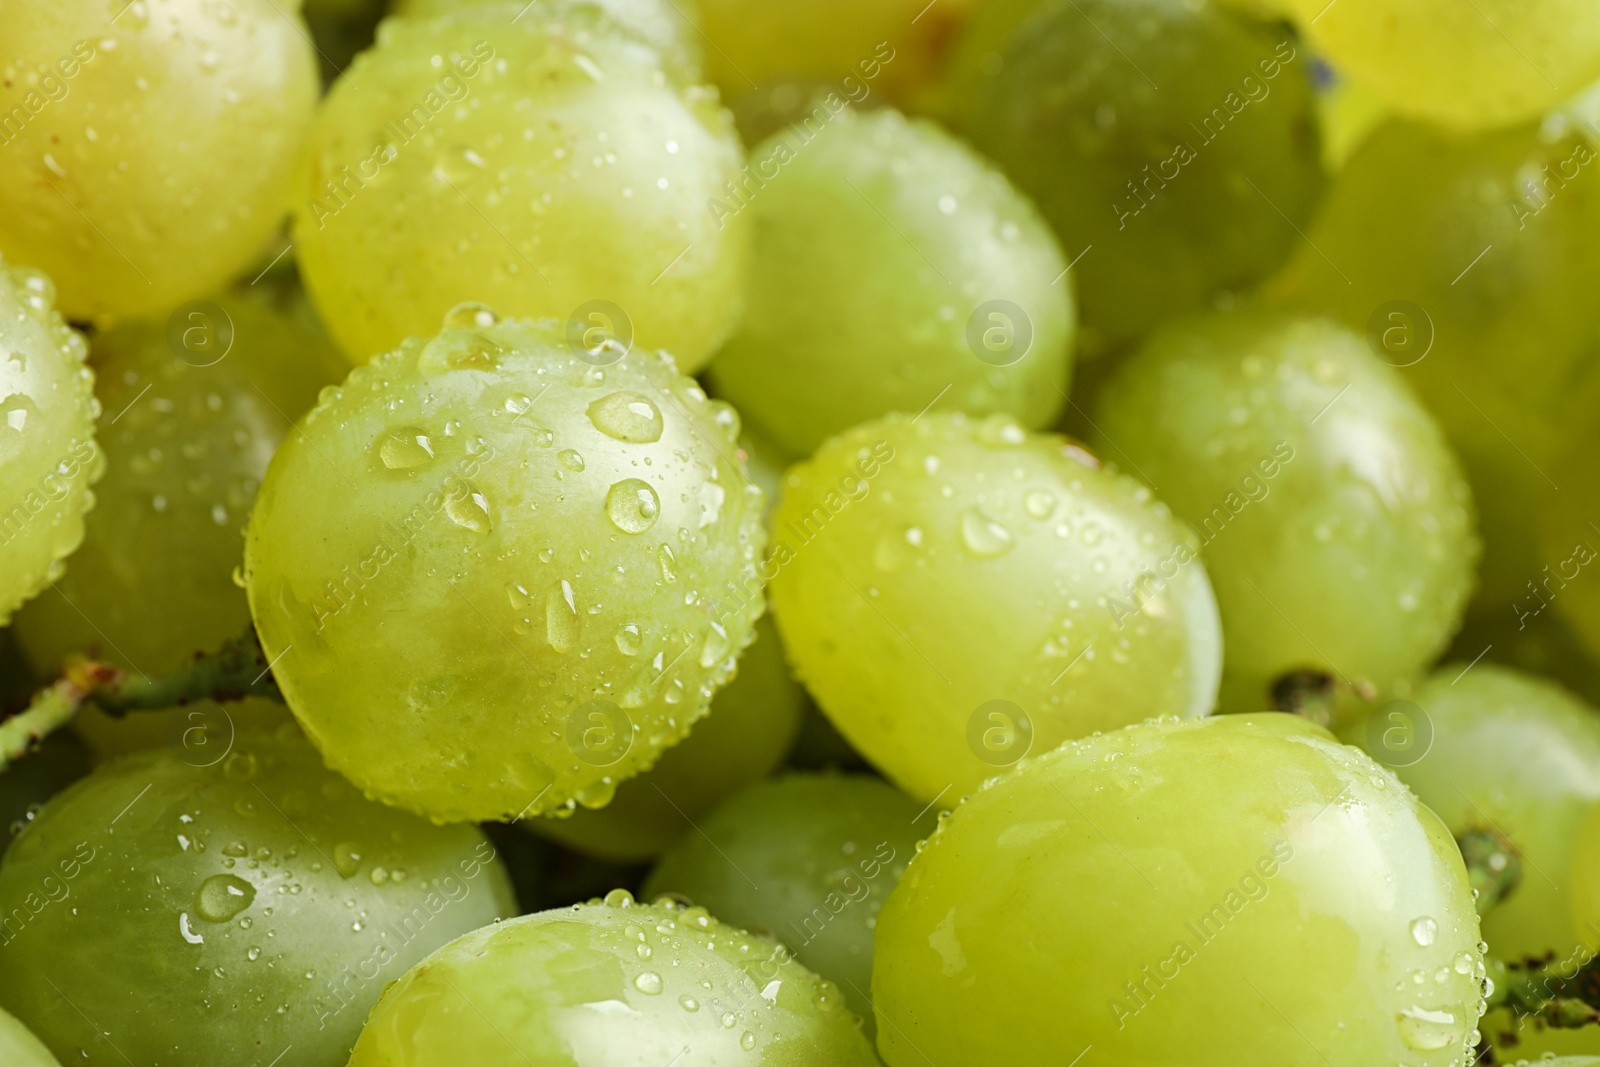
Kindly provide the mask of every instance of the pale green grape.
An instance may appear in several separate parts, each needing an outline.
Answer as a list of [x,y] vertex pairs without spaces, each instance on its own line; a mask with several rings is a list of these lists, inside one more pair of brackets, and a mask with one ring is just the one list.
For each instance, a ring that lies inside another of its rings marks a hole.
[[81,336],[66,326],[55,308],[55,289],[44,273],[8,265],[0,255],[0,624],[5,624],[20,605],[61,574],[63,560],[78,547],[84,536],[84,512],[92,507],[95,499],[90,487],[105,466],[94,439],[94,424],[99,408],[93,396],[93,375],[85,364],[86,346]]
[[[86,537],[66,575],[27,606],[15,622],[18,637],[40,675],[53,676],[66,656],[94,648],[101,659],[148,676],[166,673],[242,631],[250,623],[246,598],[232,577],[242,558],[240,534],[271,456],[294,419],[312,407],[319,390],[349,370],[329,343],[253,302],[222,296],[179,317],[175,327],[164,321],[128,322],[96,337],[91,348],[103,421],[98,437],[108,472],[97,489],[97,505],[86,519]],[[103,755],[179,738],[192,708],[116,720],[88,711],[75,724]],[[223,713],[213,705],[204,712],[209,720]]]
[[616,783],[648,767],[704,713],[713,691],[728,679],[762,609],[762,493],[746,480],[736,458],[738,416],[674,371],[670,356],[639,350],[601,368],[553,322],[499,321],[482,307],[462,306],[431,341],[412,340],[355,372],[306,416],[272,459],[246,538],[245,573],[253,618],[290,707],[333,765],[373,795],[443,820],[510,818],[609,802]]
[[1208,4],[1171,0],[1079,0],[1073,3],[1003,2],[979,9],[955,63],[952,112],[956,127],[1034,199],[1071,257],[1083,256],[1075,271],[1084,325],[1097,339],[1131,339],[1177,315],[1210,307],[1218,298],[1251,286],[1285,259],[1322,188],[1317,128],[1307,70],[1310,57],[1282,25],[1262,23]]
[[1280,299],[1297,307],[1335,316],[1366,335],[1369,348],[1401,371],[1438,420],[1460,457],[1481,507],[1485,552],[1477,603],[1484,612],[1508,613],[1514,600],[1538,607],[1528,584],[1543,578],[1531,514],[1565,496],[1552,464],[1573,423],[1567,411],[1596,366],[1594,340],[1600,333],[1600,304],[1589,298],[1600,280],[1600,196],[1586,171],[1596,160],[1595,151],[1574,137],[1549,138],[1534,127],[1473,137],[1453,135],[1410,123],[1390,122],[1371,135],[1345,165],[1304,245],[1273,288]]
[[1085,1052],[1102,1063],[1299,1067],[1457,1067],[1471,1060],[1475,1025],[1483,1010],[1478,923],[1461,859],[1445,826],[1386,771],[1301,718],[1267,713],[1130,727],[1064,746],[1024,765],[963,802],[924,845],[879,916],[873,982],[880,1051],[889,1067],[925,1063],[918,1050],[938,1050],[941,1064],[1062,1065]]
[[16,0],[5,7],[6,34],[0,45],[0,145],[8,162],[0,170],[0,250],[15,260],[41,267],[57,282],[63,313],[83,319],[165,312],[181,302],[213,291],[254,259],[277,228],[291,200],[291,175],[317,99],[317,79],[311,42],[294,8],[266,0],[142,0],[134,5],[78,0],[26,3]]
[[870,989],[874,933],[880,908],[934,822],[931,811],[875,777],[828,774],[793,774],[758,784],[729,799],[698,824],[699,833],[685,836],[661,858],[644,885],[645,896],[675,893],[742,928],[761,932],[787,945],[800,963],[836,984],[870,1036],[874,1031]]
[[1239,312],[1178,323],[1155,335],[1101,390],[1095,419],[1108,454],[1124,458],[1199,536],[1221,609],[1225,650],[1224,710],[1261,710],[1273,680],[1292,670],[1314,668],[1346,681],[1386,687],[1422,668],[1449,643],[1470,593],[1478,550],[1471,493],[1436,424],[1398,373],[1373,356],[1359,336],[1330,320],[1296,317],[1277,312]]
[[843,734],[891,779],[920,801],[958,797],[1028,752],[1157,715],[1203,716],[1214,706],[1222,644],[1215,604],[1196,540],[1146,489],[1063,437],[1029,434],[1001,415],[982,420],[932,413],[916,418],[900,415],[852,429],[789,472],[773,523],[773,546],[766,565],[778,627],[798,675]]
[[0,1010],[0,1062],[4,1062],[8,1067],[59,1067],[59,1063],[31,1032],[7,1012]]
[[804,700],[803,692],[790,675],[775,628],[765,616],[755,624],[756,641],[740,655],[736,677],[713,698],[708,715],[695,724],[689,736],[665,752],[648,772],[620,784],[611,802],[598,810],[580,808],[568,814],[527,821],[522,824],[541,836],[603,859],[625,861],[651,858],[685,836],[691,836],[702,818],[725,798],[772,772],[796,739]]
[[515,20],[516,4],[465,8],[451,16],[387,19],[374,48],[362,54],[331,91],[311,137],[310,165],[293,227],[301,272],[332,333],[353,358],[363,361],[411,336],[428,336],[449,307],[468,300],[485,302],[505,312],[571,320],[579,333],[668,349],[687,373],[705,363],[739,320],[747,254],[748,220],[719,220],[707,205],[737,175],[743,159],[729,117],[705,88],[677,84],[654,49],[623,34],[594,8]]
[[931,122],[907,119],[891,109],[859,115],[847,109],[813,132],[792,128],[753,150],[751,170],[761,182],[718,202],[718,213],[752,215],[757,233],[746,319],[711,367],[712,386],[792,453],[809,454],[827,437],[892,411],[918,412],[937,400],[971,414],[1008,413],[1033,428],[1049,425],[1066,400],[1075,313],[1064,260],[1051,233],[1028,202],[990,165]]
[[90,1065],[139,1063],[180,1067],[267,1063],[290,1047],[295,1065],[341,1066],[381,988],[450,939],[515,912],[505,874],[490,843],[471,827],[443,827],[363,799],[350,784],[328,770],[291,725],[272,735],[240,735],[226,757],[208,767],[192,766],[177,748],[141,753],[103,767],[53,800],[7,852],[0,868],[0,1004],[24,1021],[62,1061]]
[[1466,128],[1502,126],[1536,117],[1600,76],[1600,17],[1588,0],[1474,0],[1466,7],[1449,0],[1284,0],[1283,5],[1316,46],[1400,113],[1442,125]]
[[389,989],[371,1015],[348,1067],[455,1067],[460,1064],[537,1064],[541,1067],[629,1067],[678,1061],[698,1067],[871,1067],[877,1062],[834,987],[803,968],[781,946],[721,924],[700,908],[683,908],[666,901],[646,907],[619,889],[598,902],[526,916],[471,933],[442,948]]

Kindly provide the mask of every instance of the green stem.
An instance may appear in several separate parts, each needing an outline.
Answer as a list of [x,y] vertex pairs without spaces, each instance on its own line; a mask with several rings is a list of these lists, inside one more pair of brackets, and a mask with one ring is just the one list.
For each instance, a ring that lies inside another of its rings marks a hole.
[[1591,957],[1581,963],[1563,967],[1552,957],[1505,964],[1491,960],[1490,976],[1496,985],[1488,1000],[1490,1009],[1505,1008],[1521,1020],[1534,1019],[1551,1029],[1575,1029],[1600,1024],[1600,962]]
[[73,681],[64,678],[38,694],[27,709],[0,723],[0,773],[13,763],[35,750],[49,733],[70,721],[82,703],[83,693]]
[[1476,910],[1481,917],[1511,894],[1521,882],[1523,873],[1520,856],[1513,845],[1499,833],[1491,829],[1467,830],[1456,839],[1468,871],[1470,884],[1476,892]]

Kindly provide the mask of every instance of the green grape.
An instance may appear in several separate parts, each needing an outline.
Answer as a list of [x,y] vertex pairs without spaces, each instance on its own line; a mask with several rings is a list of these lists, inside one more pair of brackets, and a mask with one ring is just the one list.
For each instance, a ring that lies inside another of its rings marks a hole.
[[45,803],[64,788],[89,772],[89,757],[82,741],[70,731],[60,730],[45,736],[36,750],[13,762],[0,774],[0,854],[8,848],[13,837],[24,829],[40,811]]
[[1323,186],[1307,56],[1282,25],[1265,24],[1207,4],[1172,0],[1084,0],[1072,3],[1000,3],[980,9],[954,64],[954,123],[1035,200],[1073,258],[1085,329],[1112,342],[1136,338],[1170,318],[1206,308],[1263,278],[1287,257]]
[[637,905],[625,891],[615,890],[601,901],[529,915],[471,933],[438,950],[389,989],[372,1013],[348,1067],[454,1067],[459,1064],[537,1064],[541,1067],[622,1067],[678,1061],[696,1067],[811,1067],[873,1067],[877,1061],[832,985],[809,973],[780,946],[723,925],[700,908],[681,908],[670,901]]
[[1272,287],[1276,298],[1298,308],[1335,316],[1366,335],[1375,355],[1398,367],[1441,424],[1480,500],[1485,556],[1476,604],[1482,610],[1503,614],[1514,599],[1537,608],[1529,584],[1542,578],[1532,516],[1547,501],[1571,496],[1551,466],[1574,421],[1567,413],[1596,366],[1594,339],[1600,332],[1600,306],[1590,299],[1600,276],[1600,195],[1578,172],[1597,155],[1583,142],[1568,136],[1552,138],[1532,127],[1473,137],[1449,134],[1417,124],[1389,122],[1372,134],[1345,165],[1302,249]]
[[1374,356],[1357,335],[1330,321],[1262,311],[1218,315],[1173,325],[1150,339],[1101,392],[1095,418],[1107,453],[1124,458],[1199,536],[1221,609],[1225,651],[1223,708],[1232,711],[1261,710],[1273,681],[1292,670],[1312,668],[1383,688],[1420,670],[1449,643],[1470,593],[1478,553],[1471,493],[1438,428],[1397,373]]
[[828,774],[793,774],[760,783],[727,800],[663,856],[644,884],[644,895],[679,894],[739,927],[764,933],[788,945],[800,963],[838,985],[851,1009],[863,1019],[868,1037],[874,1032],[870,988],[874,931],[880,909],[933,820],[931,814],[919,831],[919,818],[929,810],[875,777]]
[[1280,1067],[1458,1067],[1470,1061],[1484,1002],[1478,922],[1461,858],[1447,830],[1391,774],[1301,718],[1266,713],[1146,724],[1068,744],[1005,775],[962,803],[923,846],[879,915],[872,992],[879,1020],[878,1049],[889,1067],[923,1064],[919,1050],[938,1050],[943,1064],[1060,1065],[1093,1048],[1085,1062],[1230,1067],[1246,1064]]
[[[243,630],[250,621],[245,595],[231,577],[241,561],[240,533],[270,458],[291,423],[314,403],[320,389],[349,370],[330,344],[253,302],[221,296],[220,303],[198,302],[173,322],[130,321],[95,337],[92,349],[103,421],[98,436],[109,475],[98,485],[96,509],[86,518],[86,537],[67,574],[19,614],[14,627],[35,668],[52,676],[66,656],[94,648],[101,659],[148,676],[169,672]],[[75,723],[102,756],[179,737],[196,709],[176,709],[170,713],[132,716],[120,722],[90,710]],[[272,717],[271,706],[252,700],[247,718]],[[220,721],[221,710],[210,704],[201,714]]]
[[755,183],[717,209],[732,216],[750,210],[757,235],[746,317],[710,369],[714,387],[791,453],[810,454],[825,438],[892,411],[918,412],[940,398],[970,414],[1009,413],[1032,428],[1048,426],[1066,400],[1075,312],[1060,250],[1033,208],[990,165],[935,125],[887,110],[859,115],[846,109],[814,133],[792,128],[753,151]]
[[743,432],[739,441],[740,457],[745,463],[749,479],[763,490],[768,515],[776,505],[781,494],[782,481],[786,469],[795,459],[754,426],[746,424],[743,428]]
[[712,700],[710,711],[681,742],[666,751],[648,772],[620,784],[612,801],[600,810],[578,809],[565,816],[532,820],[522,824],[541,836],[606,860],[629,861],[649,859],[692,832],[704,815],[725,798],[769,774],[784,757],[797,736],[804,695],[789,673],[777,632],[765,616],[755,624],[756,641],[740,655],[737,675]]
[[1284,0],[1283,4],[1313,44],[1400,113],[1437,124],[1469,129],[1508,125],[1537,117],[1600,76],[1600,19],[1586,0],[1473,0],[1468,9],[1448,0]]
[[704,364],[736,324],[741,311],[749,227],[746,219],[719,219],[706,205],[740,174],[741,154],[729,117],[706,88],[677,84],[654,49],[622,33],[593,6],[514,22],[517,4],[466,8],[453,15],[385,20],[374,48],[362,54],[331,91],[313,130],[305,198],[296,208],[294,232],[301,271],[334,337],[358,361],[393,347],[407,336],[428,336],[446,310],[463,301],[482,301],[510,313],[568,319],[582,337],[668,349],[687,373]]
[[1544,567],[1530,570],[1525,589],[1503,611],[1502,620],[1514,615],[1520,630],[1552,608],[1574,630],[1590,657],[1600,655],[1600,594],[1588,570],[1600,555],[1600,533],[1595,532],[1600,516],[1593,507],[1600,478],[1594,463],[1594,444],[1600,437],[1600,424],[1591,413],[1597,390],[1592,388],[1571,407],[1579,422],[1571,428],[1566,449],[1547,470],[1561,490],[1542,493],[1542,508],[1536,527]]
[[1468,662],[1481,656],[1484,662],[1495,662],[1557,682],[1591,704],[1600,705],[1600,665],[1561,613],[1553,610],[1519,622],[1513,612],[1502,607],[1501,612],[1469,614],[1446,656]]
[[442,827],[369,801],[324,765],[291,725],[272,735],[240,735],[227,757],[207,767],[192,766],[176,748],[136,754],[101,768],[53,800],[12,846],[0,867],[0,937],[7,965],[0,969],[0,1001],[65,1061],[90,1065],[140,1063],[179,1067],[268,1062],[292,1046],[292,1063],[314,1067],[342,1065],[382,987],[449,940],[514,912],[508,881],[491,845],[472,827]]
[[63,560],[79,546],[84,536],[84,514],[96,500],[90,487],[99,477],[105,464],[94,439],[94,423],[99,411],[93,392],[93,373],[85,366],[86,346],[81,336],[66,326],[54,308],[55,290],[47,276],[26,268],[9,266],[0,255],[0,428],[0,626],[8,622],[16,608],[62,574]]
[[246,537],[245,574],[253,618],[288,704],[332,765],[373,795],[442,820],[505,819],[609,802],[618,781],[647,768],[703,714],[714,690],[728,679],[762,609],[762,492],[746,481],[736,458],[738,415],[675,372],[667,354],[636,352],[604,367],[552,322],[498,321],[486,308],[466,304],[452,311],[441,334],[425,342],[414,339],[356,371],[303,419],[272,460]]
[[1362,142],[1391,115],[1388,106],[1364,86],[1353,83],[1320,57],[1312,59],[1312,79],[1317,91],[1316,102],[1320,123],[1324,166],[1330,173],[1339,171]]
[[59,1063],[29,1030],[7,1012],[0,1010],[0,1062],[4,1062],[8,1067],[59,1067]]
[[21,1],[7,4],[0,52],[0,146],[9,162],[0,169],[0,252],[48,272],[59,287],[61,310],[76,320],[158,313],[214,290],[249,264],[273,235],[288,207],[296,158],[310,124],[318,90],[313,48],[295,9],[269,0],[148,0],[111,6],[101,0]]
[[1029,752],[1161,714],[1204,716],[1213,707],[1221,666],[1221,637],[1215,603],[1195,539],[1141,486],[1064,438],[1027,433],[1002,415],[978,422],[959,415],[928,414],[916,419],[898,414],[830,440],[811,460],[790,470],[773,523],[774,546],[766,565],[776,621],[797,674],[847,739],[897,784],[924,803],[946,794],[953,800]]

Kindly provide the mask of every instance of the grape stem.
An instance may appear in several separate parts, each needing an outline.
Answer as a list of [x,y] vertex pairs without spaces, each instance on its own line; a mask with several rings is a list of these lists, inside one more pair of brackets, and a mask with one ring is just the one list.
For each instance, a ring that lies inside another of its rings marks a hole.
[[139,672],[128,672],[101,661],[76,656],[68,659],[60,679],[37,694],[26,709],[0,722],[0,771],[35,749],[50,732],[69,722],[84,705],[91,705],[118,719],[131,712],[165,710],[203,700],[230,702],[255,697],[284,702],[268,661],[253,628],[249,627],[214,651],[197,653],[189,664],[165,676],[151,678]]
[[1475,891],[1475,906],[1480,917],[1485,915],[1514,891],[1521,882],[1523,873],[1520,856],[1510,841],[1493,829],[1471,829],[1456,838],[1468,871],[1470,884]]
[[1487,1005],[1488,1009],[1504,1008],[1516,1016],[1519,1021],[1531,1020],[1549,1029],[1577,1029],[1600,1024],[1600,959],[1590,957],[1582,962],[1557,960],[1553,954],[1546,957],[1530,958],[1519,962],[1504,964],[1491,960],[1490,974],[1495,984]]

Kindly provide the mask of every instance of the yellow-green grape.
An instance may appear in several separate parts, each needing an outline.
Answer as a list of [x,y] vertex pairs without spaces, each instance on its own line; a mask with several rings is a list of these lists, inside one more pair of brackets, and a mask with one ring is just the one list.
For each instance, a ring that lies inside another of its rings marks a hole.
[[94,439],[94,424],[100,408],[93,395],[93,374],[85,364],[87,347],[81,336],[65,325],[55,308],[55,291],[49,279],[38,271],[9,265],[0,255],[0,625],[9,621],[14,610],[63,573],[63,560],[79,546],[84,536],[84,513],[95,504],[91,486],[105,466]]
[[716,205],[719,215],[752,214],[756,233],[746,319],[710,368],[714,387],[792,453],[809,454],[827,437],[892,411],[919,412],[937,400],[971,414],[1008,413],[1034,429],[1048,425],[1066,401],[1075,313],[1065,261],[1047,226],[1029,203],[992,166],[934,124],[887,110],[861,114],[845,110],[813,136],[791,127],[752,152],[754,181]]
[[1316,90],[1317,110],[1321,126],[1323,161],[1328,172],[1337,172],[1366,138],[1390,116],[1390,110],[1383,100],[1363,86],[1355,84],[1320,57],[1311,60],[1312,79]]
[[1268,24],[1212,5],[1184,0],[1079,0],[1073,4],[1001,3],[979,9],[953,68],[955,128],[995,161],[1038,205],[1073,260],[1084,327],[1102,341],[1133,339],[1176,316],[1208,308],[1229,295],[1251,287],[1287,257],[1323,188],[1319,141],[1308,72],[1309,56],[1284,24]]
[[1568,427],[1567,447],[1557,460],[1546,468],[1561,490],[1544,493],[1537,527],[1542,566],[1528,571],[1528,582],[1507,605],[1500,606],[1502,620],[1514,617],[1520,628],[1532,625],[1551,609],[1569,623],[1590,656],[1600,655],[1600,594],[1590,579],[1600,553],[1600,510],[1594,506],[1600,486],[1600,474],[1594,463],[1594,446],[1600,438],[1600,423],[1594,418],[1592,404],[1599,390],[1592,389],[1571,406],[1578,419],[1576,427]]
[[1437,425],[1397,372],[1373,356],[1362,339],[1333,321],[1266,311],[1222,314],[1172,325],[1151,339],[1100,392],[1095,419],[1108,454],[1124,458],[1198,535],[1221,608],[1225,651],[1224,710],[1253,711],[1266,707],[1271,683],[1290,671],[1313,668],[1344,680],[1386,687],[1426,666],[1449,642],[1470,594],[1478,551],[1471,492]]
[[1195,538],[1143,487],[1064,438],[1028,433],[1004,416],[981,420],[933,413],[866,424],[826,443],[812,459],[789,470],[774,524],[767,566],[776,621],[797,674],[846,738],[890,778],[920,801],[958,797],[1029,752],[1043,752],[1066,740],[1160,715],[1205,716],[1214,704],[1223,653],[1216,605]]
[[290,203],[293,170],[318,96],[313,47],[293,3],[264,0],[150,0],[112,5],[96,0],[56,0],[40,3],[8,3],[0,52],[0,150],[7,162],[0,170],[0,253],[48,271],[60,290],[60,308],[75,320],[165,312],[184,301],[213,291],[252,262],[277,228]]
[[[28,605],[14,623],[20,641],[40,675],[53,676],[66,656],[94,649],[98,658],[149,677],[166,673],[242,631],[250,623],[246,597],[233,578],[243,556],[240,535],[269,460],[292,422],[315,403],[319,389],[340,379],[349,367],[328,342],[251,301],[223,297],[198,303],[164,321],[130,321],[97,336],[91,347],[103,420],[98,434],[108,473],[98,486],[96,508],[87,516],[85,541],[65,576]],[[102,756],[179,739],[200,714],[205,722],[226,734],[226,723],[284,714],[254,701],[225,713],[214,705],[113,719],[89,710],[74,723]]]
[[28,1029],[7,1012],[0,1010],[0,1062],[4,1062],[8,1067],[59,1067],[59,1063]]
[[616,889],[602,901],[525,916],[468,934],[434,953],[388,990],[371,1015],[348,1067],[453,1067],[458,1064],[537,1064],[550,1067],[628,1067],[679,1061],[699,1067],[743,1067],[750,1064],[873,1067],[876,1060],[834,987],[797,964],[783,947],[722,924],[700,908],[684,908],[669,901],[637,905],[626,891]]
[[763,494],[746,480],[736,458],[738,416],[677,373],[666,353],[589,351],[554,323],[498,319],[481,306],[455,308],[438,337],[408,342],[356,371],[303,418],[272,460],[246,537],[245,574],[253,618],[290,707],[333,766],[374,796],[444,820],[517,818],[576,804],[603,807],[620,781],[647,768],[705,712],[713,692],[728,679],[762,609]]
[[738,177],[743,157],[729,118],[707,88],[679,85],[654,49],[627,35],[592,7],[514,21],[517,4],[466,8],[453,15],[385,20],[374,48],[362,54],[331,91],[311,137],[309,172],[295,216],[296,249],[305,280],[334,337],[360,362],[410,336],[428,336],[449,307],[478,300],[508,313],[558,318],[592,349],[608,343],[667,349],[686,373],[703,365],[735,326],[741,311],[749,220],[717,218],[707,203]]
[[598,810],[584,809],[521,823],[541,836],[606,860],[635,861],[651,858],[684,837],[693,835],[703,816],[725,798],[769,774],[791,748],[798,730],[804,701],[803,692],[790,675],[775,628],[765,616],[755,625],[756,641],[740,655],[736,677],[713,698],[709,714],[696,723],[689,736],[665,752],[651,770],[620,784],[611,802]]
[[1451,0],[1284,0],[1284,5],[1313,44],[1399,113],[1441,125],[1470,129],[1503,126],[1534,118],[1600,77],[1600,18],[1587,0],[1475,0],[1464,9]]
[[1136,726],[1070,744],[1026,764],[964,801],[926,842],[878,917],[873,983],[880,1053],[889,1067],[925,1063],[918,1050],[938,1050],[941,1063],[1060,1067],[1078,1056],[1108,1064],[1309,1067],[1404,1064],[1414,1067],[1458,1067],[1471,1061],[1484,1000],[1478,922],[1462,861],[1446,828],[1384,769],[1301,718],[1265,713]]
[[1529,583],[1543,579],[1532,517],[1544,503],[1570,497],[1552,465],[1575,420],[1567,414],[1585,378],[1594,378],[1594,339],[1600,332],[1600,306],[1588,298],[1600,279],[1600,197],[1588,174],[1598,156],[1584,141],[1528,128],[1468,137],[1412,123],[1389,122],[1370,136],[1344,166],[1303,246],[1273,288],[1278,298],[1300,308],[1333,315],[1364,334],[1375,355],[1398,367],[1438,420],[1462,461],[1479,502],[1485,551],[1477,602],[1482,610],[1507,613],[1513,600],[1537,606]]
[[675,893],[742,928],[763,933],[789,946],[799,962],[837,985],[871,1037],[875,1027],[870,999],[874,931],[880,909],[934,820],[927,808],[875,777],[828,774],[793,774],[761,783],[727,800],[663,856],[644,884],[645,896]]
[[178,748],[139,753],[101,768],[53,800],[7,852],[0,870],[0,1000],[64,1062],[89,1065],[159,1064],[180,1067],[269,1062],[276,1056],[305,1067],[341,1067],[381,990],[432,951],[461,934],[515,913],[508,880],[491,844],[472,827],[443,827],[369,801],[325,766],[292,725],[272,734],[240,735],[227,757],[205,768],[192,765]]

